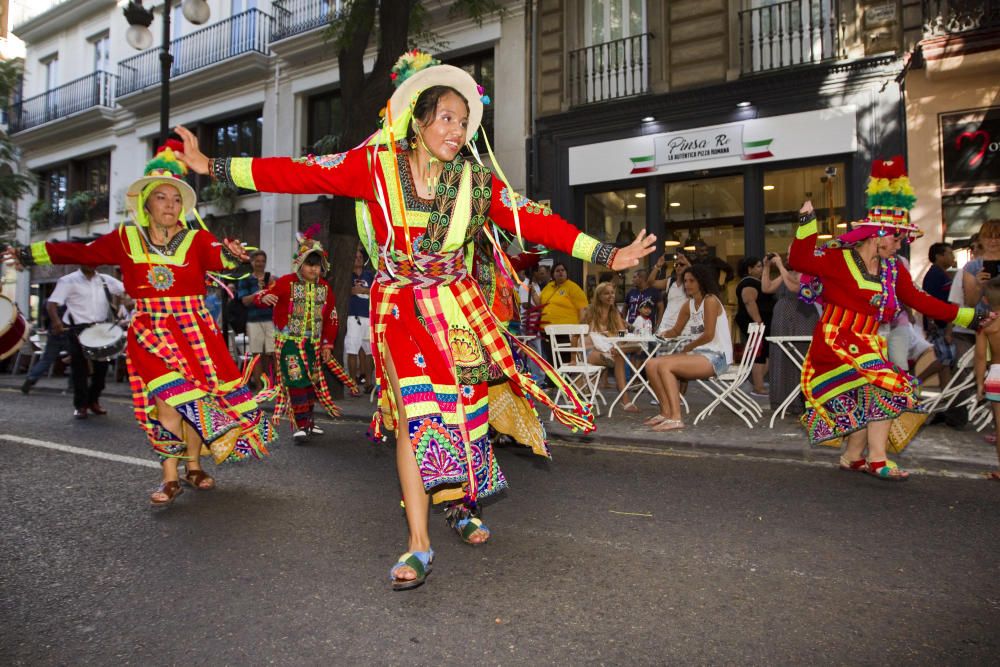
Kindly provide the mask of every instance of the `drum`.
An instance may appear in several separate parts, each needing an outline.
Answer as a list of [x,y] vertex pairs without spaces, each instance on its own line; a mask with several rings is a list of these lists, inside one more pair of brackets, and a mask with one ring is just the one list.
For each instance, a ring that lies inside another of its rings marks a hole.
[[111,322],[93,324],[80,332],[78,338],[84,354],[90,359],[96,361],[114,361],[124,349],[127,340],[123,329]]
[[0,361],[18,352],[28,336],[28,328],[27,323],[14,303],[9,299],[0,294]]

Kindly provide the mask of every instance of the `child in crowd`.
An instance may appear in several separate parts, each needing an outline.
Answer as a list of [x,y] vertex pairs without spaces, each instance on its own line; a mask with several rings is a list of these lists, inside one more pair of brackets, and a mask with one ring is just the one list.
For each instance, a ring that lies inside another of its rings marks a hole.
[[638,335],[646,335],[651,336],[653,332],[653,320],[654,304],[651,299],[645,299],[640,303],[637,314],[632,325],[633,332]]
[[[1000,318],[994,318],[977,332],[975,347],[975,368],[978,398],[989,400],[993,412],[995,432],[1000,421]],[[985,284],[984,295],[994,316],[1000,315],[1000,278],[994,278]],[[990,479],[1000,482],[1000,469],[988,473]],[[1000,442],[996,443],[999,464],[1000,462]],[[991,361],[987,373],[988,357]]]
[[271,306],[274,323],[278,394],[274,417],[276,423],[286,416],[292,421],[294,429],[293,439],[296,444],[303,444],[310,435],[324,433],[315,425],[313,410],[317,399],[331,416],[340,416],[340,411],[332,400],[322,367],[327,366],[354,392],[358,391],[357,385],[331,357],[339,326],[332,288],[322,276],[330,269],[327,254],[319,242],[306,235],[300,236],[297,251],[292,263],[293,273],[283,276],[266,289],[255,293],[255,303],[259,306]]

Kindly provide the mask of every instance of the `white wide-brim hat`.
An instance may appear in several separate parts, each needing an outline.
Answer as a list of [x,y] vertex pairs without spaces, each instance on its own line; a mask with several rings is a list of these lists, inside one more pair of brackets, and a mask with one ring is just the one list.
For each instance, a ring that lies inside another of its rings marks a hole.
[[462,69],[451,65],[442,64],[425,68],[411,75],[398,87],[389,100],[389,111],[393,119],[399,118],[415,101],[421,92],[433,86],[446,86],[454,89],[466,99],[469,109],[469,116],[465,142],[470,143],[482,123],[483,112],[482,91],[469,73]]
[[170,185],[176,188],[181,195],[183,211],[193,211],[197,204],[197,197],[193,188],[184,180],[174,175],[168,170],[164,169],[160,174],[152,173],[136,180],[129,187],[126,194],[126,208],[133,213],[139,211],[141,194],[150,183],[157,183]]

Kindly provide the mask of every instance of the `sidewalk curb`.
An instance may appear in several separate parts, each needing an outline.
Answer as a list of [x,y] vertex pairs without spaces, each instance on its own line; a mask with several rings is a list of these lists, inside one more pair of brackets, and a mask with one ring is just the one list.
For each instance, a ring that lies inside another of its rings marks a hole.
[[[610,432],[602,433],[600,423],[596,434],[580,435],[560,432],[551,428],[550,422],[544,422],[548,438],[557,448],[561,442],[571,446],[600,448],[603,444],[618,448],[632,448],[656,450],[662,452],[675,452],[680,455],[695,454],[710,456],[725,455],[750,459],[786,461],[809,464],[836,466],[838,451],[832,448],[820,446],[805,447],[803,432],[800,448],[792,449],[787,447],[745,446],[685,438],[681,440],[664,440],[656,438],[634,438],[618,436]],[[973,474],[978,476],[985,472],[983,465],[977,462],[937,457],[924,457],[917,453],[905,453],[891,456],[911,472],[918,473],[923,470],[945,473],[956,473],[963,476]],[[365,401],[366,410],[364,414],[345,410],[335,421],[355,423],[367,425],[376,406]],[[104,396],[131,401],[131,393],[125,383],[112,383],[105,389]],[[35,385],[30,392],[55,396],[65,395],[64,389],[50,386]],[[11,383],[4,378],[0,380],[0,387],[19,392],[23,380]],[[347,402],[357,399],[341,399],[338,403],[342,410]]]

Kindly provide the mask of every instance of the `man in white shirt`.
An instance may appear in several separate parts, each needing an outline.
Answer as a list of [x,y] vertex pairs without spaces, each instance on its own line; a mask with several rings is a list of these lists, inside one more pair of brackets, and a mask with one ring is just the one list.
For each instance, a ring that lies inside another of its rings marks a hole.
[[[68,332],[74,399],[74,416],[77,420],[86,418],[88,409],[99,416],[107,413],[98,401],[104,388],[108,362],[88,360],[81,347],[78,336],[87,326],[112,319],[112,307],[108,300],[108,295],[124,295],[124,284],[112,276],[97,273],[94,267],[81,266],[79,270],[62,277],[48,300],[47,306],[52,324],[53,334]],[[60,305],[66,305],[66,311],[60,320],[57,310]]]

